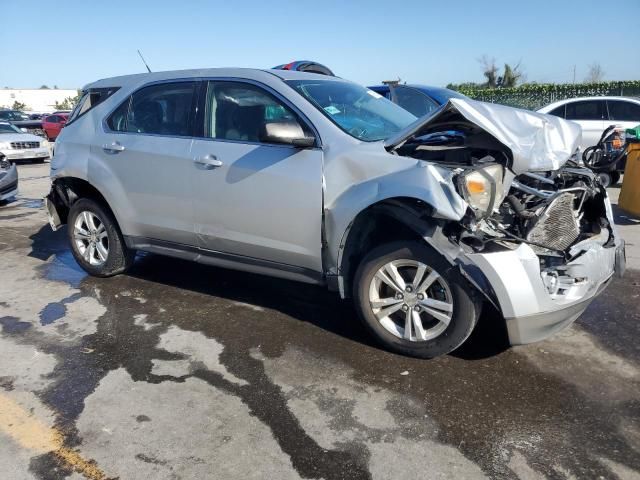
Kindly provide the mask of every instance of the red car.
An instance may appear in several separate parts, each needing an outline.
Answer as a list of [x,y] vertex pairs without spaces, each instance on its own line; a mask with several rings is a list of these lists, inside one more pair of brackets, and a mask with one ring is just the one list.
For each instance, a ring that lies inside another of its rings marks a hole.
[[57,114],[50,115],[43,117],[42,122],[42,128],[48,140],[55,140],[58,135],[63,127],[66,123],[68,119],[69,113],[59,113]]

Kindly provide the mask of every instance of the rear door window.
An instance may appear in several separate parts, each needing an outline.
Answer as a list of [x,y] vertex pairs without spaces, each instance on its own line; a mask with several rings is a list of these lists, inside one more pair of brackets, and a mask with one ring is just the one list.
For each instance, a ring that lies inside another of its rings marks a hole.
[[607,100],[608,108],[609,118],[610,120],[627,121],[636,121],[640,123],[640,104],[630,102],[621,100]]
[[145,87],[137,91],[120,104],[112,113],[107,120],[107,125],[111,131],[171,136],[192,136],[193,114],[195,107],[197,82],[172,82]]
[[110,130],[117,132],[126,132],[126,125],[129,108],[131,97],[128,97],[110,116],[107,121],[107,124]]
[[587,101],[579,101],[566,104],[566,120],[603,120],[605,117],[605,100],[589,100]]
[[131,97],[124,131],[135,133],[175,136],[190,136],[192,132],[192,118],[195,107],[196,89],[197,82],[177,82],[148,86],[134,93]]
[[413,88],[402,86],[395,87],[395,93],[398,105],[411,113],[417,117],[422,117],[438,109],[438,105],[433,100],[423,93]]

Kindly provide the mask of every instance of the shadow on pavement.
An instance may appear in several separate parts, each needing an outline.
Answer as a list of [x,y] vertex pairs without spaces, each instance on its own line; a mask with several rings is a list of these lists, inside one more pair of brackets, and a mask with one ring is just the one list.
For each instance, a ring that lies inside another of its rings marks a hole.
[[[381,348],[361,324],[350,302],[341,300],[336,293],[328,291],[322,287],[243,272],[218,268],[189,261],[141,252],[126,276],[175,288],[277,311],[303,322],[309,323],[335,334],[370,347]],[[28,255],[47,262],[54,253],[57,260],[49,265],[47,276],[55,280],[66,280],[76,287],[86,275],[74,260],[68,249],[66,227],[54,233],[47,224],[31,236],[32,250]],[[509,348],[505,331],[498,312],[491,305],[486,305],[475,329],[467,341],[451,355],[464,360],[477,360],[492,357]]]
[[636,217],[632,214],[628,213],[616,204],[612,204],[612,209],[614,216],[614,220],[617,225],[640,225],[640,218]]

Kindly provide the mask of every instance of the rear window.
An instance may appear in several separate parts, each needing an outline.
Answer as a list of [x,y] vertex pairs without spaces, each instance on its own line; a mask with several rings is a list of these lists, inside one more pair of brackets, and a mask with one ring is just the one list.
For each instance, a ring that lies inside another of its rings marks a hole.
[[119,87],[109,87],[105,88],[97,88],[84,91],[80,99],[69,116],[68,123],[71,123],[104,101],[119,89]]

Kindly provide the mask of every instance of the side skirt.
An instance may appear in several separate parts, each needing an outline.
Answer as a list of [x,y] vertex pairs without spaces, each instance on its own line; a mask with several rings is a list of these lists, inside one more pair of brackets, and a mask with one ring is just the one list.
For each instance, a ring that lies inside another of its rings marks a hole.
[[326,285],[324,274],[306,268],[238,255],[203,249],[193,246],[142,237],[130,236],[124,236],[125,242],[128,248],[197,262],[203,264],[280,278],[306,283],[321,285]]

